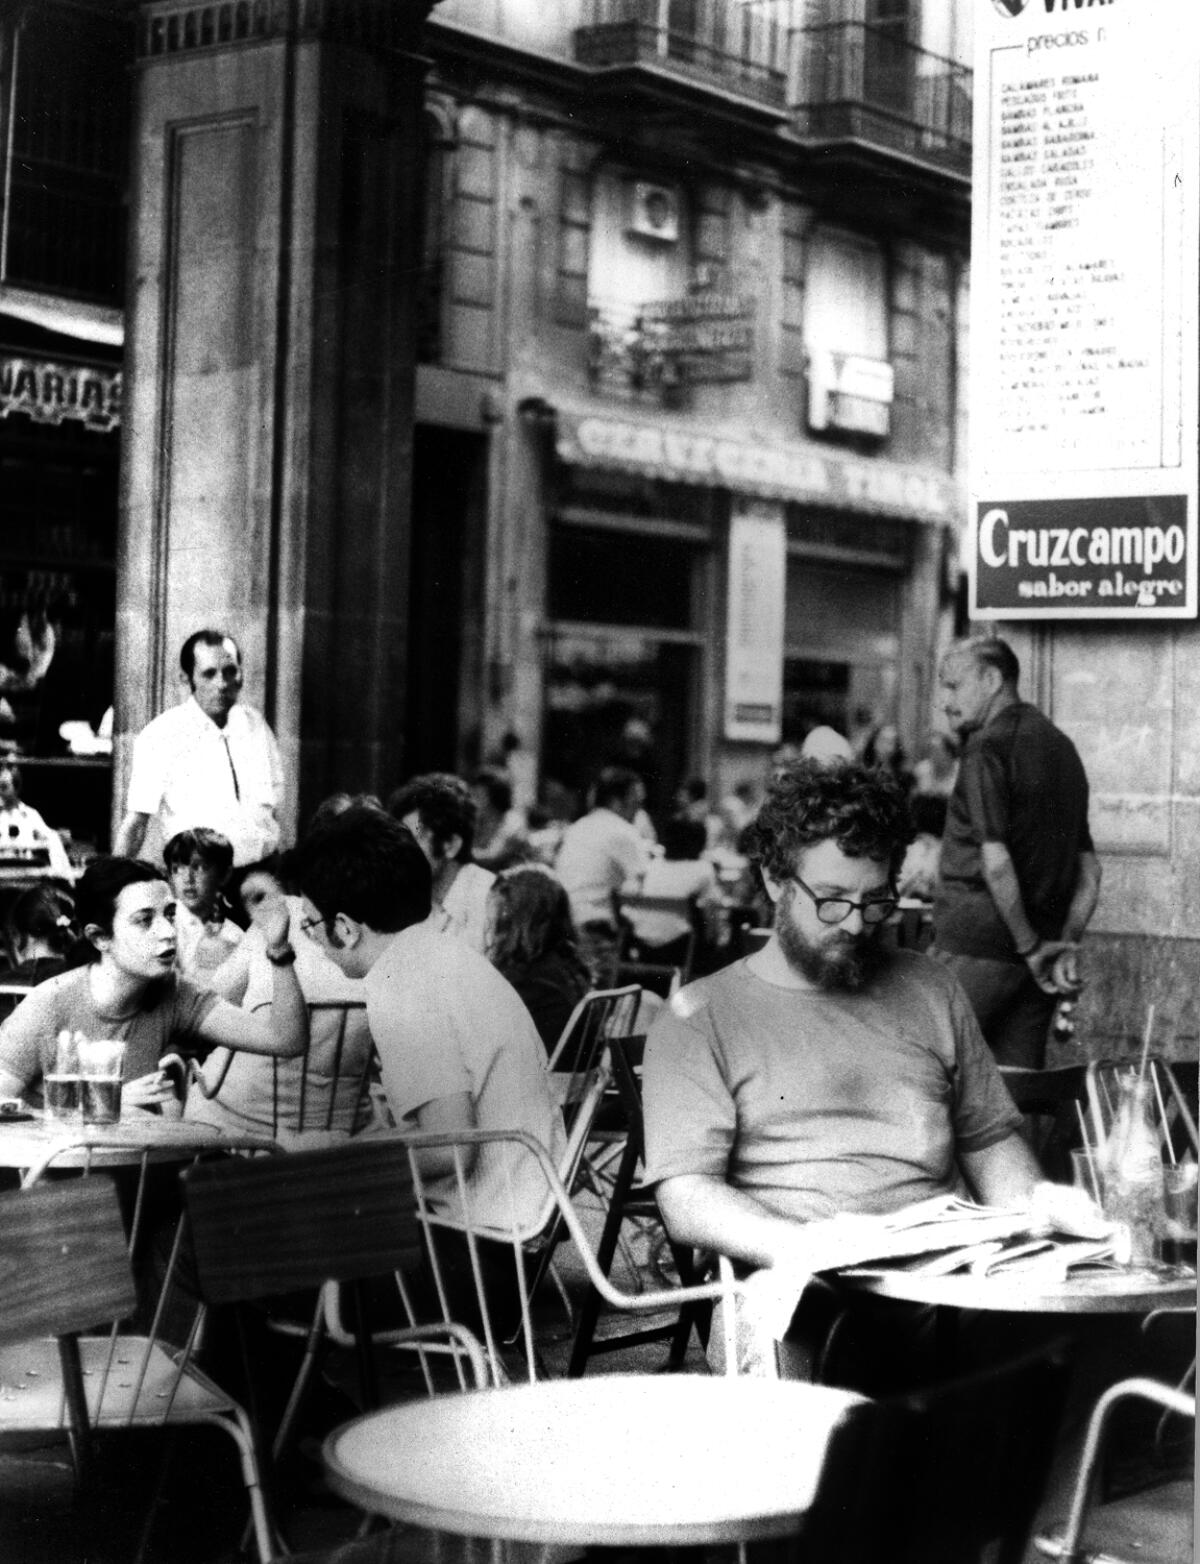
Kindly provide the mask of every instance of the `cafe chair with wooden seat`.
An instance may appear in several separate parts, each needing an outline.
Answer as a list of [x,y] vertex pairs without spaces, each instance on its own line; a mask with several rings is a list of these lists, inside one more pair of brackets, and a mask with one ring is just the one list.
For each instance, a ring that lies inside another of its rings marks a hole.
[[1068,1389],[1069,1365],[1065,1345],[1057,1342],[1015,1359],[913,1393],[860,1404],[831,1435],[815,1501],[796,1542],[788,1548],[788,1564],[932,1564],[1022,1564],[1051,1465]]
[[[196,1161],[216,1151],[270,1152],[269,1143],[249,1139],[220,1141],[208,1130],[189,1138],[185,1126],[171,1126],[181,1132],[169,1147],[144,1145],[130,1163],[129,1146],[82,1129],[79,1141],[60,1141],[29,1174],[13,1201],[41,1202],[61,1188],[85,1189],[96,1183],[118,1192],[128,1231],[125,1268],[133,1270],[136,1308],[115,1310],[108,1333],[79,1335],[77,1347],[90,1431],[107,1436],[118,1431],[202,1425],[221,1429],[235,1444],[251,1510],[254,1538],[261,1564],[276,1555],[276,1539],[263,1491],[255,1430],[246,1409],[199,1365],[208,1312],[194,1290],[186,1219],[174,1189],[174,1168],[161,1162]],[[28,1341],[4,1352],[0,1373],[7,1392],[0,1400],[0,1431],[30,1432],[68,1427],[69,1387],[65,1389],[54,1342]],[[43,1181],[48,1173],[68,1169],[84,1175],[68,1184]],[[110,1165],[115,1178],[101,1174]],[[120,1319],[132,1313],[128,1326]]]
[[[624,1224],[634,1221],[640,1229],[659,1233],[670,1252],[681,1284],[693,1287],[699,1279],[693,1249],[670,1242],[662,1225],[653,1191],[638,1184],[637,1174],[644,1161],[644,1129],[639,1072],[645,1043],[644,1035],[610,1039],[610,1060],[621,1113],[621,1154],[608,1196],[604,1224],[595,1254],[598,1266],[606,1277],[610,1276]],[[583,1375],[591,1356],[627,1350],[656,1341],[671,1342],[667,1365],[671,1370],[681,1366],[692,1329],[696,1330],[702,1342],[706,1341],[711,1308],[708,1301],[681,1306],[673,1321],[599,1339],[596,1333],[604,1298],[597,1287],[589,1283],[578,1317],[568,1368],[570,1376]]]
[[1196,1421],[1196,1400],[1194,1396],[1151,1379],[1136,1377],[1121,1381],[1101,1393],[1091,1415],[1065,1527],[1062,1532],[1039,1535],[1034,1540],[1037,1550],[1045,1556],[1069,1564],[1082,1564],[1091,1556],[1085,1551],[1084,1540],[1090,1511],[1093,1503],[1106,1432],[1115,1409],[1122,1403],[1140,1400],[1162,1407],[1165,1416],[1174,1415]]

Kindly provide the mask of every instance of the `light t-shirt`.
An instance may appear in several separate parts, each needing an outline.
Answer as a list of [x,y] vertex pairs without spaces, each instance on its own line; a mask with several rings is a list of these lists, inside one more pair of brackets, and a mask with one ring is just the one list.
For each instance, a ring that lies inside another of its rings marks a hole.
[[752,1195],[775,1212],[804,1221],[839,1212],[882,1213],[939,1193],[962,1190],[957,1153],[984,1149],[1011,1134],[1021,1121],[960,987],[938,962],[903,950],[865,989],[851,992],[784,988],[756,976],[744,960],[681,990],[655,1021],[647,1041],[643,1074],[648,1183],[683,1174],[712,1175]]
[[[193,1082],[183,1111],[186,1120],[210,1123],[233,1134],[269,1134],[291,1149],[342,1137],[364,1128],[370,1117],[362,1082],[370,1060],[371,1042],[365,1011],[350,1011],[344,1018],[341,1009],[310,1009],[307,1071],[302,1057],[284,1059],[215,1047],[201,1073],[210,1098]],[[289,939],[296,954],[294,975],[308,1005],[366,1003],[364,983],[346,976],[301,929],[303,905],[299,898],[288,896]],[[253,924],[242,938],[249,976],[241,1007],[255,1012],[267,1009],[273,1001],[274,970],[265,955],[265,939]]]
[[36,987],[0,1027],[0,1078],[11,1077],[21,1092],[39,1083],[46,1069],[54,1063],[59,1030],[81,1031],[89,1040],[118,1039],[126,1042],[123,1080],[130,1081],[154,1071],[165,1052],[203,1058],[207,1048],[199,1029],[219,999],[174,972],[148,986],[137,1009],[119,1014],[102,1011],[93,1000],[87,966],[57,976]]
[[[425,1104],[466,1092],[472,1101],[478,1130],[523,1130],[538,1139],[558,1165],[564,1134],[561,1115],[551,1096],[545,1048],[520,997],[487,960],[451,934],[440,933],[426,921],[398,933],[364,980],[370,1029],[378,1051],[383,1087],[391,1113],[402,1127],[415,1128],[415,1115]],[[511,1148],[481,1146],[468,1187],[475,1222],[507,1229],[514,1211],[521,1227],[535,1219],[547,1192],[538,1164],[523,1153],[511,1156]],[[507,1168],[513,1173],[510,1201]]]
[[[641,887],[641,895],[648,897],[674,898],[694,903],[699,912],[720,904],[721,896],[713,864],[706,860],[653,859],[650,864]],[[693,926],[690,919],[674,912],[645,910],[630,906],[625,911],[639,943],[653,948],[663,946],[688,934]]]
[[470,863],[461,866],[439,908],[434,909],[434,917],[440,910],[442,931],[455,934],[473,949],[482,953],[485,947],[487,928],[487,898],[496,875],[478,865]]
[[615,925],[614,892],[639,889],[649,861],[648,843],[633,825],[611,809],[597,808],[570,825],[564,834],[555,863],[555,869],[567,892],[576,926],[581,928],[590,923],[600,922]]

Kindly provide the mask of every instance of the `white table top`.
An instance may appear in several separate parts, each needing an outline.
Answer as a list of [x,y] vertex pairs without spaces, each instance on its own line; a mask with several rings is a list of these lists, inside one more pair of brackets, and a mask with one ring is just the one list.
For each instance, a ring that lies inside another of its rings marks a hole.
[[860,1398],[846,1392],[800,1383],[702,1376],[613,1375],[440,1396],[371,1413],[336,1430],[325,1442],[324,1455],[329,1486],[359,1507],[411,1523],[464,1535],[535,1542],[614,1545],[705,1544],[783,1536],[796,1532],[814,1495],[829,1431]]
[[1132,1268],[1075,1272],[1060,1280],[1018,1275],[978,1276],[964,1273],[936,1276],[899,1270],[838,1273],[838,1283],[880,1296],[933,1305],[1002,1312],[1083,1314],[1148,1313],[1157,1309],[1195,1306],[1197,1298],[1197,1272],[1187,1266],[1160,1269]]
[[[127,1117],[114,1126],[68,1125],[46,1118],[39,1112],[31,1119],[9,1120],[0,1115],[0,1167],[25,1169],[40,1165],[53,1149],[63,1147],[62,1155],[55,1158],[55,1168],[79,1168],[89,1161],[96,1167],[137,1163],[148,1148],[154,1161],[167,1161],[232,1142],[215,1127],[196,1122],[166,1119],[150,1114]],[[87,1141],[93,1150],[66,1150]],[[271,1143],[261,1142],[264,1149]]]

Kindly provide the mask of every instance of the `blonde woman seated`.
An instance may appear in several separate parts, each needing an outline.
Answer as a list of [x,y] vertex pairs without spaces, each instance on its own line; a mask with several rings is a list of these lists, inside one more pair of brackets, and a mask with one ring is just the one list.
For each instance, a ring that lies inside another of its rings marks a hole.
[[[209,1057],[188,1090],[184,1119],[212,1124],[229,1133],[265,1135],[288,1147],[318,1146],[363,1130],[373,1117],[365,1084],[373,1049],[364,1009],[310,1011],[310,1045],[305,1078],[305,1060],[252,1059],[218,1048]],[[306,931],[300,898],[285,895],[297,981],[307,1004],[358,1005],[363,1001],[362,982],[348,978],[325,956]],[[271,968],[261,936],[253,923],[235,952],[208,980],[213,990],[249,1011],[269,1013],[271,1002]],[[250,919],[261,902],[284,894],[279,861],[270,859],[242,870],[233,889]]]

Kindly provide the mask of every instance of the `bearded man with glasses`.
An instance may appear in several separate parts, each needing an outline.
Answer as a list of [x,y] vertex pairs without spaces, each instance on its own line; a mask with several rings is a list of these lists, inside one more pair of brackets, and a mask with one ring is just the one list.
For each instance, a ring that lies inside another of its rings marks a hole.
[[887,943],[884,928],[896,907],[895,876],[911,831],[904,796],[889,776],[857,765],[803,761],[776,773],[747,843],[775,909],[773,933],[760,952],[680,990],[650,1029],[644,1063],[646,1181],[654,1184],[663,1220],[674,1241],[728,1256],[748,1267],[785,1267],[814,1273],[861,1257],[869,1219],[937,1195],[960,1192],[990,1204],[1033,1204],[1086,1226],[1095,1214],[1076,1210],[1079,1192],[1043,1185],[1035,1159],[1017,1132],[1021,1120],[960,986],[940,962]]

